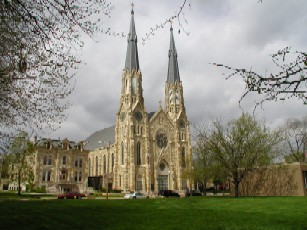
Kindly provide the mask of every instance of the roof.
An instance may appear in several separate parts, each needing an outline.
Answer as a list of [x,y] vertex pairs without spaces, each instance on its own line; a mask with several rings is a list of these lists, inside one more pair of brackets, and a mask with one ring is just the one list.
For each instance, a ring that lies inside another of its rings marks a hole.
[[134,68],[135,72],[139,70],[139,62],[137,44],[137,37],[135,27],[134,16],[134,12],[132,9],[131,14],[130,30],[128,36],[128,45],[127,52],[126,56],[125,69],[129,69],[131,72]]
[[106,147],[115,143],[115,126],[113,126],[108,128],[107,128],[97,131],[92,134],[85,140],[86,144],[84,147],[85,150],[94,150],[102,147]]
[[170,31],[170,41],[169,56],[168,73],[167,78],[167,82],[173,83],[178,82],[180,81],[179,68],[178,69],[177,53],[175,45],[175,43],[173,35],[173,29],[171,26]]

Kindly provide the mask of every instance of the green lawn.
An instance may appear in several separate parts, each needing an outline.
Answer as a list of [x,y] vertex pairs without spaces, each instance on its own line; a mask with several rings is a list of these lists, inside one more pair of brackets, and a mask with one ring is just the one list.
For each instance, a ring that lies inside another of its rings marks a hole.
[[176,199],[122,200],[43,200],[39,199],[23,200],[8,200],[0,196],[0,228],[4,230],[6,226],[10,229],[127,229],[307,229],[307,197],[258,197],[254,198],[246,197],[242,198],[224,197],[195,197]]

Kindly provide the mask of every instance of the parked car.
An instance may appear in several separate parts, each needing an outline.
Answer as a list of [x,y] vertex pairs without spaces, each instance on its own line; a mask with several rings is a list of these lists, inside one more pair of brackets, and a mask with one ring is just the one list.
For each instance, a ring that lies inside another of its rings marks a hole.
[[198,190],[193,190],[186,192],[186,196],[202,196],[202,193]]
[[180,197],[180,195],[178,193],[171,190],[160,190],[158,194],[159,196],[166,197]]
[[80,199],[86,196],[85,195],[84,193],[70,192],[72,193],[68,193],[60,194],[56,197],[59,199],[73,199],[77,198],[75,199]]
[[149,198],[148,196],[142,193],[138,192],[131,192],[133,193],[129,193],[124,196],[124,198],[129,199],[144,199]]

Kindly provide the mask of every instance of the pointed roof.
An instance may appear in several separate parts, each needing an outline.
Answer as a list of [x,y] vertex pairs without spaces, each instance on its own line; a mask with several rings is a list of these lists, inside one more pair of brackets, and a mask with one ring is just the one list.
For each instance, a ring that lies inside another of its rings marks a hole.
[[130,70],[131,72],[134,68],[137,72],[139,69],[139,61],[138,56],[137,41],[137,37],[135,27],[134,16],[134,12],[132,8],[131,12],[131,16],[130,29],[128,36],[128,45],[126,57],[125,68]]
[[175,83],[180,81],[179,69],[178,67],[177,54],[173,33],[173,29],[171,25],[170,32],[170,44],[169,55],[168,73],[167,78],[167,82]]

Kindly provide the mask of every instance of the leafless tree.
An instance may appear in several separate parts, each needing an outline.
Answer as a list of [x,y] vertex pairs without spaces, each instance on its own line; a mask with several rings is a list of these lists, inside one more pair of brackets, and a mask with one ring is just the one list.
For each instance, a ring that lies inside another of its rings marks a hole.
[[288,119],[285,126],[286,142],[286,149],[287,153],[286,160],[288,162],[303,162],[307,159],[306,158],[305,154],[307,154],[307,117],[303,117],[302,119]]
[[[40,0],[36,1],[24,0],[0,0],[0,39],[1,43],[0,50],[0,134],[1,140],[17,129],[26,129],[39,130],[43,128],[54,130],[60,127],[61,123],[67,118],[65,111],[70,105],[68,97],[74,89],[75,75],[80,63],[78,53],[83,46],[83,34],[92,37],[98,33],[125,38],[125,33],[112,32],[110,28],[103,24],[103,17],[110,17],[114,7],[110,1],[104,0]],[[184,0],[176,15],[169,17],[173,19],[177,18],[180,26],[180,19],[187,2]],[[0,143],[0,148],[4,146]]]
[[214,65],[222,67],[233,72],[228,75],[226,79],[237,77],[242,78],[246,86],[246,90],[240,99],[239,104],[249,93],[255,92],[264,96],[258,103],[257,101],[255,108],[260,105],[260,106],[266,101],[286,100],[292,98],[296,98],[302,101],[304,105],[307,105],[307,78],[306,74],[307,68],[307,53],[300,51],[292,51],[290,47],[287,47],[272,55],[271,54],[273,63],[280,71],[276,73],[272,73],[263,75],[244,68],[235,68],[222,64],[212,63]]
[[71,104],[66,100],[74,88],[74,82],[73,78],[80,62],[77,57],[77,52],[84,45],[80,36],[84,33],[91,36],[102,29],[101,15],[109,16],[113,6],[104,0],[87,1],[83,0],[40,0],[36,1],[24,0],[0,0],[0,39],[1,43],[0,50],[0,135],[2,139],[13,130],[20,129],[40,129],[44,127],[55,129],[65,120],[66,116],[64,112]]

